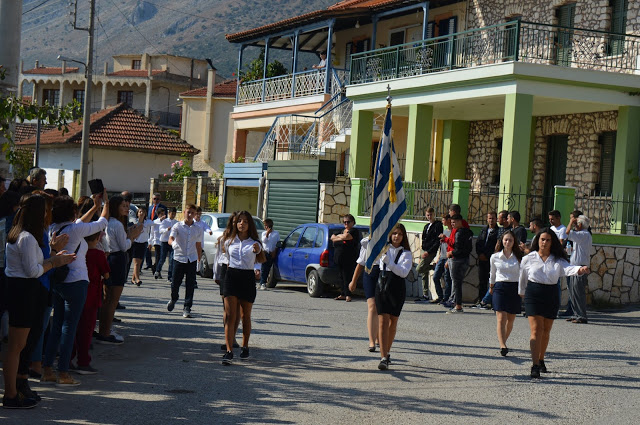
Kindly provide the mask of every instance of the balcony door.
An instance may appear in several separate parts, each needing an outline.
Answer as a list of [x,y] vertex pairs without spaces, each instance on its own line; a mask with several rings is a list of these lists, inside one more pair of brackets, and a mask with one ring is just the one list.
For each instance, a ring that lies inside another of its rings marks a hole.
[[545,186],[543,204],[543,210],[545,213],[553,209],[554,186],[564,186],[566,183],[567,150],[568,146],[568,135],[555,135],[548,138],[547,154],[545,180]]
[[562,6],[557,9],[558,26],[562,27],[558,29],[556,47],[557,45],[556,58],[556,64],[562,66],[570,66],[572,57],[573,30],[575,18],[575,3],[571,3]]

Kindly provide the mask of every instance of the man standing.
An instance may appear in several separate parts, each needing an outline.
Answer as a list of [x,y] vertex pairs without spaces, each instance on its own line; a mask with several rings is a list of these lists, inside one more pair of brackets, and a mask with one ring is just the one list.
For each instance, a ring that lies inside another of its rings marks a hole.
[[[447,258],[452,258],[449,254],[454,250],[455,238],[456,233],[458,228],[454,225],[450,234],[447,238],[443,234],[439,235],[441,240],[447,243]],[[451,204],[448,209],[452,222],[453,226],[453,216],[460,216],[460,228],[464,228],[469,229],[468,222],[461,217],[461,208],[459,204]],[[445,300],[448,301],[454,300],[452,306],[455,305],[456,294],[456,290],[455,281],[452,287],[452,292],[450,300]],[[448,260],[445,266],[448,267],[453,281],[453,272],[451,269],[452,261]],[[445,306],[449,307],[449,304],[445,304]]]
[[527,231],[525,227],[519,223],[521,218],[519,211],[512,211],[508,213],[508,223],[511,229],[514,233],[517,239],[515,242],[520,245],[526,243],[527,237]]
[[[160,203],[161,199],[160,193],[154,193],[151,204],[149,205],[147,218],[153,221],[158,219],[159,214],[159,210],[162,209],[166,212],[167,210],[166,206]],[[155,269],[152,263],[151,254],[151,248],[149,245],[145,254],[145,259],[146,265],[145,269]],[[159,253],[155,256],[158,257]]]
[[[577,217],[572,216],[569,225],[566,229],[567,239],[573,243],[573,247],[570,259],[571,265],[590,266],[590,253],[592,245],[592,236],[589,230],[589,219],[582,214]],[[574,313],[571,322],[587,324],[586,299],[585,288],[587,284],[587,274],[568,277],[571,283],[569,286],[569,294]]]
[[[563,247],[566,247],[567,241],[567,237],[566,228],[561,222],[561,215],[560,211],[556,210],[551,210],[548,214],[549,221],[551,225],[550,229],[556,234],[561,243]],[[573,317],[573,311],[570,298],[567,304],[566,312],[559,314],[560,317]],[[562,278],[559,278],[557,284],[560,303],[561,306],[562,300],[562,286],[561,284]],[[569,290],[569,283],[567,283],[567,287]]]
[[267,217],[263,222],[265,230],[261,236],[262,245],[266,255],[266,261],[261,264],[260,289],[265,290],[267,289],[266,284],[273,262],[273,256],[275,252],[277,243],[280,239],[279,233],[273,229],[273,220]]
[[185,285],[185,297],[183,313],[183,318],[190,318],[195,284],[196,280],[196,265],[200,255],[202,244],[203,230],[197,225],[195,225],[194,218],[196,214],[196,205],[190,204],[186,206],[184,213],[184,220],[176,223],[172,226],[168,243],[173,249],[173,272],[171,275],[171,299],[166,306],[170,313],[174,308],[175,304],[179,298],[179,289],[182,283],[183,278],[186,274]]
[[497,212],[489,212],[487,215],[487,226],[483,228],[476,242],[476,252],[478,256],[478,277],[479,281],[478,296],[478,303],[474,307],[476,308],[489,309],[491,294],[487,298],[490,269],[490,257],[495,251],[498,239]]
[[449,266],[453,283],[455,295],[454,307],[448,312],[453,313],[463,313],[462,302],[462,286],[465,274],[469,266],[469,255],[471,254],[473,233],[468,227],[463,227],[464,220],[460,214],[456,214],[451,217],[453,228],[452,234],[455,238],[453,249],[446,254],[449,259]]
[[46,177],[46,170],[36,167],[30,170],[28,178],[30,185],[35,187],[43,191],[47,182]]
[[[432,262],[438,252],[440,245],[439,235],[444,233],[443,224],[437,219],[434,208],[430,207],[425,211],[425,216],[428,223],[424,227],[422,234],[422,242],[421,246],[423,251],[420,262],[417,268],[417,272],[422,277],[423,291],[423,296],[415,301],[429,301],[429,273],[432,268]],[[439,295],[434,298],[435,302],[440,302],[440,297]]]
[[497,220],[499,226],[498,231],[498,238],[500,238],[506,231],[511,229],[510,225],[509,227],[508,216],[509,212],[507,210],[503,210],[498,213]]

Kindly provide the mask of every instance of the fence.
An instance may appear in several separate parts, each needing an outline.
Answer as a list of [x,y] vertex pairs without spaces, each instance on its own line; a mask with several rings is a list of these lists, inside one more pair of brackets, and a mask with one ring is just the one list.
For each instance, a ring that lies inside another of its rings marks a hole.
[[636,195],[626,197],[601,194],[597,196],[583,196],[575,198],[575,209],[583,212],[590,220],[590,224],[592,232],[603,233],[625,233],[629,235],[633,235],[638,234],[640,218],[639,205],[638,199]]
[[169,208],[174,207],[183,212],[186,204],[194,204],[203,208],[203,210],[216,212],[219,204],[219,200],[223,193],[223,183],[222,179],[206,177],[186,177],[183,181],[175,182],[160,181],[162,179],[150,179],[150,192],[152,196],[155,192],[161,193],[162,203]]
[[500,190],[499,186],[490,185],[480,188],[480,190],[470,190],[469,195],[468,222],[471,224],[486,225],[486,219],[487,213],[492,211],[499,212],[503,210],[509,211],[518,210],[521,216],[521,222],[524,224],[528,220],[535,218],[540,218],[544,223],[547,219],[547,212],[553,209],[554,201],[554,195],[545,195],[541,192],[528,192],[522,188],[515,190],[507,191],[505,186]]
[[[417,220],[424,220],[425,216],[425,211],[427,207],[433,207],[437,214],[446,213],[453,198],[453,186],[446,183],[434,182],[403,182],[403,188],[407,205],[407,211],[403,217],[404,219]],[[362,200],[359,215],[369,216],[371,212],[372,192],[372,180],[367,180],[364,185],[364,197]]]

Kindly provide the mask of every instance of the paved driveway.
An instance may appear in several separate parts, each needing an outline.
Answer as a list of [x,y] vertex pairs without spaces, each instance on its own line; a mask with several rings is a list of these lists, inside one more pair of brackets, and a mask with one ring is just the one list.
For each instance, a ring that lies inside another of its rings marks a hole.
[[302,287],[280,285],[275,289],[259,293],[254,309],[250,361],[235,360],[231,367],[221,366],[222,322],[218,287],[209,280],[200,279],[200,289],[196,290],[192,319],[181,318],[181,300],[171,315],[165,310],[170,288],[166,282],[149,281],[146,272],[141,287],[126,286],[123,299],[127,309],[116,314],[124,320],[117,330],[127,339],[123,346],[95,345],[93,365],[101,371],[97,376],[81,376],[82,386],[64,390],[33,384],[45,399],[31,411],[0,411],[0,424],[76,423],[81,424],[249,423],[400,424],[435,423],[637,423],[640,410],[640,314],[638,309],[621,312],[592,313],[588,326],[556,321],[552,334],[547,364],[551,372],[535,383],[529,379],[528,326],[526,319],[518,316],[509,344],[511,351],[506,359],[499,356],[493,312],[467,309],[463,315],[446,315],[441,307],[407,302],[401,317],[389,372],[377,371],[378,353],[369,353],[365,327],[366,305],[361,297],[348,304],[328,298],[311,299]]

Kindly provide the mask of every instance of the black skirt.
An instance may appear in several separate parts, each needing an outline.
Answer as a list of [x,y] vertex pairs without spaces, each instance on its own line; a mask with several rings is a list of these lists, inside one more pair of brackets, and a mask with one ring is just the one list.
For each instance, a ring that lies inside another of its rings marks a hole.
[[375,265],[372,269],[371,273],[364,272],[363,281],[363,287],[366,299],[373,298],[375,297],[375,294],[377,282],[380,271],[379,266]]
[[110,284],[107,286],[124,286],[127,279],[127,270],[128,256],[126,252],[122,251],[115,252],[111,252],[107,258],[110,269]]
[[528,316],[541,316],[550,319],[556,319],[559,308],[559,298],[557,284],[548,285],[529,281],[526,288],[525,295],[525,311]]
[[391,274],[393,279],[389,283],[389,288],[385,294],[380,294],[379,285],[376,285],[375,298],[375,302],[378,315],[385,314],[389,314],[396,317],[399,317],[405,301],[406,295],[406,290],[405,279],[399,277],[389,271],[386,272]]
[[9,316],[9,325],[18,328],[37,328],[42,326],[43,314],[47,305],[49,295],[49,291],[41,285],[40,281],[36,278],[25,278],[7,277],[7,304]]
[[496,282],[493,289],[492,300],[492,307],[494,311],[499,311],[511,314],[517,314],[521,313],[521,298],[518,293],[518,282]]
[[241,300],[254,303],[257,293],[256,289],[255,274],[253,269],[248,270],[238,269],[228,267],[223,281],[223,297],[234,296]]

